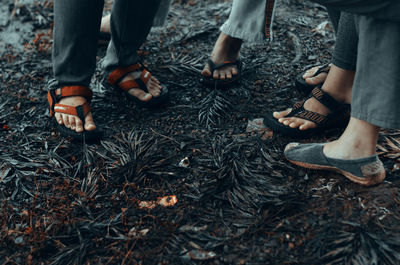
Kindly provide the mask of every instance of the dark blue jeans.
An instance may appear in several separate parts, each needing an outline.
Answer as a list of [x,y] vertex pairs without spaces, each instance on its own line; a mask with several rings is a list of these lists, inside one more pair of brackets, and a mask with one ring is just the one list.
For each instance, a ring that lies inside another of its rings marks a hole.
[[[54,6],[55,20],[54,18],[53,51],[53,69],[58,85],[81,85],[88,86],[95,70],[98,36],[104,2],[103,0],[55,0]],[[147,37],[159,5],[161,0],[115,0],[114,3],[111,16],[111,33],[112,37],[107,52],[107,54],[103,61],[103,67],[109,72],[119,66],[125,66],[133,64],[137,62],[137,51]]]

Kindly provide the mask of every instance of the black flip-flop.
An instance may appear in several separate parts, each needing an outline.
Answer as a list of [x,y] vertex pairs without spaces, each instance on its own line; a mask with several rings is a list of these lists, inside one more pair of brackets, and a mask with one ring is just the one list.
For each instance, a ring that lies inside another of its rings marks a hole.
[[347,126],[350,116],[350,104],[341,103],[337,101],[327,93],[323,91],[320,87],[317,87],[312,90],[311,97],[313,97],[330,110],[332,112],[326,116],[315,112],[309,111],[304,109],[305,100],[298,102],[294,105],[291,111],[286,117],[295,117],[311,121],[317,124],[317,127],[305,130],[301,130],[298,128],[292,128],[279,122],[271,113],[264,117],[264,124],[273,131],[278,132],[284,135],[296,138],[305,138],[324,131],[337,128],[343,128]]
[[[311,85],[307,83],[303,77],[303,76],[305,73],[304,71],[296,76],[295,82],[295,86],[298,91],[303,92],[308,94],[309,93],[313,90],[316,85]],[[317,69],[317,71],[310,77],[314,77],[317,76],[322,73],[327,73],[328,75],[330,68],[330,64],[325,64]]]
[[207,62],[210,68],[211,73],[213,73],[215,69],[216,70],[221,69],[221,68],[233,65],[237,67],[238,71],[238,74],[233,76],[232,78],[223,80],[219,79],[214,79],[212,75],[209,77],[202,77],[201,82],[205,85],[212,88],[225,88],[230,86],[236,83],[240,80],[242,71],[242,61],[239,59],[235,61],[227,61],[223,63],[219,64],[216,64],[210,59],[209,58]]

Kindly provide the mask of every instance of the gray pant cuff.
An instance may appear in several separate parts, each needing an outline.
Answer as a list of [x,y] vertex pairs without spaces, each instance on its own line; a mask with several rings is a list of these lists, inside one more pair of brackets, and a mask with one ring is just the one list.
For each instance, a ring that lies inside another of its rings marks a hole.
[[388,117],[382,118],[380,119],[376,117],[372,117],[371,115],[368,115],[359,111],[353,111],[352,109],[351,113],[351,117],[358,118],[356,119],[362,120],[379,127],[387,129],[400,129],[400,122],[398,118],[398,117],[392,119]]
[[238,27],[231,25],[227,20],[220,28],[221,32],[222,32],[229,36],[240,39],[247,42],[256,43],[262,43],[266,42],[266,39],[263,32],[251,32],[243,30],[238,29]]
[[356,63],[354,62],[350,62],[346,60],[337,57],[333,57],[332,62],[332,64],[342,69],[351,71],[355,71],[356,69]]

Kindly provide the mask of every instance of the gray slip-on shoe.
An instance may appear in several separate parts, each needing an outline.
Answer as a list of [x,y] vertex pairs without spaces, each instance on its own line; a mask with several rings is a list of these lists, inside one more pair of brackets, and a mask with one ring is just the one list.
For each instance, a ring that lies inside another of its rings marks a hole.
[[308,144],[290,143],[285,148],[284,153],[287,160],[296,165],[307,168],[319,170],[327,170],[336,172],[343,175],[353,182],[363,185],[368,186],[374,185],[380,183],[385,179],[386,174],[382,163],[376,154],[368,157],[357,159],[348,159],[350,160],[329,158],[324,155],[323,150],[324,144]]

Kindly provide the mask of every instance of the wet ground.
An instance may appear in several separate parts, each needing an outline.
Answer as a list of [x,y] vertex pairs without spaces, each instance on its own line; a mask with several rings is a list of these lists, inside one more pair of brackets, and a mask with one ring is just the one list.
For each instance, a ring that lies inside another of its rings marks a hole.
[[[153,30],[141,52],[143,61],[171,90],[171,102],[159,110],[151,111],[137,107],[106,85],[103,74],[99,68],[92,81],[94,114],[96,121],[107,133],[99,144],[78,144],[59,136],[47,114],[46,85],[51,77],[51,45],[52,3],[48,1],[21,1],[2,0],[0,8],[0,264],[320,264],[400,264],[399,165],[400,135],[399,131],[381,131],[378,151],[387,171],[387,180],[380,185],[368,188],[357,185],[337,174],[300,169],[287,163],[281,153],[286,143],[295,140],[267,131],[246,131],[249,120],[262,117],[273,110],[286,108],[304,96],[292,88],[295,74],[314,65],[329,62],[334,36],[331,29],[313,30],[329,19],[322,7],[304,1],[284,0],[278,3],[274,29],[275,37],[272,43],[247,45],[243,48],[244,74],[240,84],[223,91],[203,87],[199,82],[199,74],[218,34],[218,28],[229,15],[230,1],[175,1],[165,27]],[[325,141],[337,137],[340,132],[336,131],[302,141]],[[100,46],[98,59],[105,55],[105,46]]]

